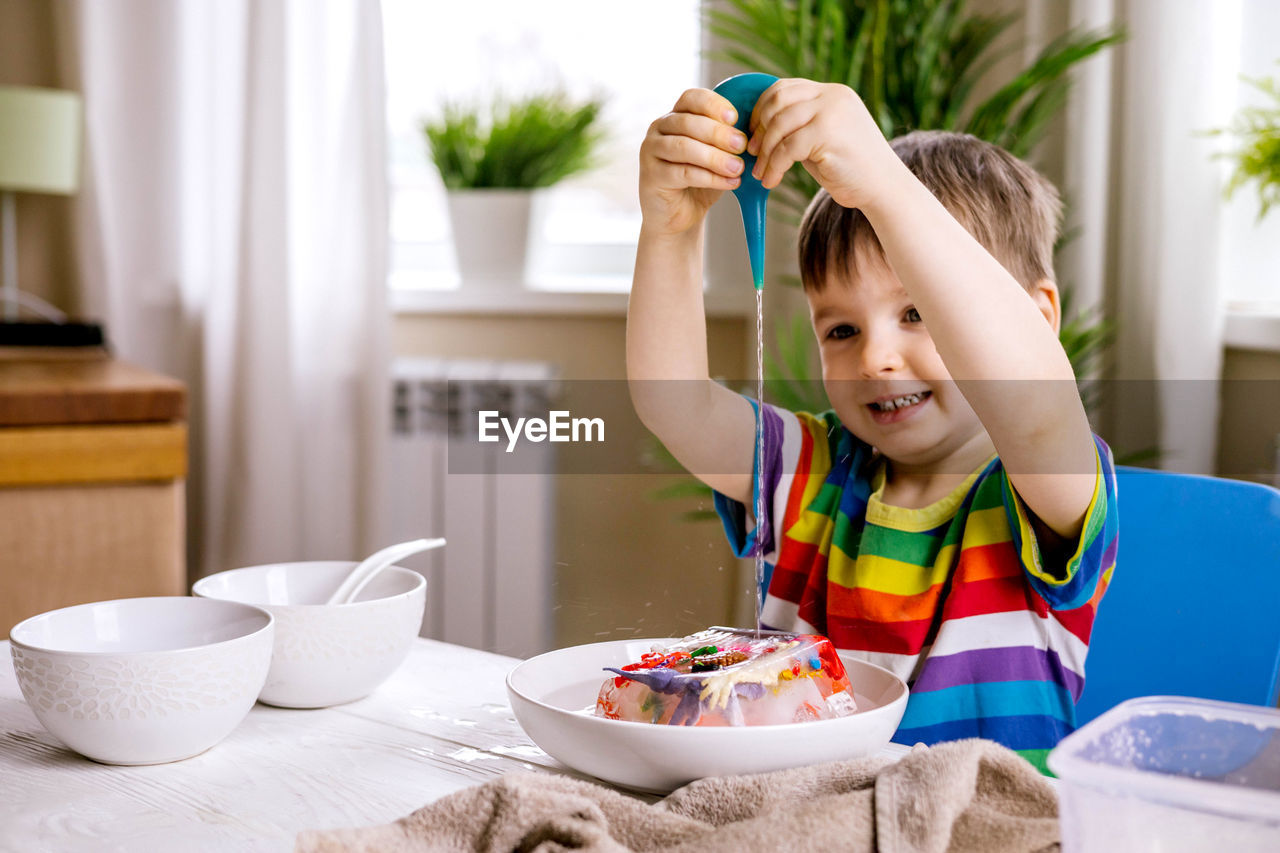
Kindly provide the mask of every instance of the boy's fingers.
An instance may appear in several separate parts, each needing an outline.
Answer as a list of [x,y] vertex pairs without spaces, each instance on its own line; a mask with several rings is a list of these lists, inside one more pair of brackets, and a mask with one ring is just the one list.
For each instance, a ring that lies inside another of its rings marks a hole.
[[731,154],[745,152],[747,139],[744,135],[729,124],[701,115],[688,113],[670,113],[655,122],[655,127],[662,135],[685,136],[716,147]]
[[754,148],[756,156],[768,155],[770,151],[779,141],[810,122],[816,114],[816,102],[811,99],[783,105],[780,109],[767,111],[763,121],[757,123],[757,130],[751,134],[751,144],[748,149]]
[[752,172],[760,179],[761,185],[770,190],[780,184],[785,174],[800,158],[788,150],[788,139],[774,149],[769,159]]
[[787,137],[775,146],[760,172],[758,177],[764,188],[771,189],[780,184],[787,171],[796,163],[808,160],[814,148],[815,137],[810,131],[810,126],[806,126],[795,133]]
[[795,82],[805,82],[788,79],[779,79],[760,95],[755,104],[752,115],[748,123],[748,136],[755,136],[761,124],[764,117],[781,110],[796,93]]
[[723,190],[732,190],[740,184],[740,178],[726,176],[691,164],[660,161],[656,167],[660,185],[668,189],[682,190],[691,188]]
[[763,128],[763,133],[752,140],[757,153],[757,162],[752,174],[770,187],[768,179],[779,179],[797,161],[806,159],[805,143],[808,135],[801,132],[810,125],[816,113],[811,101],[789,106],[770,118],[770,123]]
[[792,128],[787,121],[787,115],[797,107],[812,102],[811,92],[803,87],[795,84],[808,81],[779,80],[765,92],[757,102],[749,126],[747,152],[758,157],[762,154],[768,155],[771,140],[775,145],[778,139]]
[[744,164],[742,159],[712,146],[683,135],[660,135],[655,140],[651,150],[654,157],[663,162],[675,165],[686,165],[699,168],[726,177],[737,178],[743,170]]
[[690,188],[725,190],[735,189],[740,183],[740,178],[726,176],[690,166],[674,166],[681,170],[680,179],[683,186]]
[[673,109],[674,113],[693,113],[730,124],[734,124],[737,120],[737,114],[732,104],[724,97],[708,89],[697,88],[687,90],[681,95]]

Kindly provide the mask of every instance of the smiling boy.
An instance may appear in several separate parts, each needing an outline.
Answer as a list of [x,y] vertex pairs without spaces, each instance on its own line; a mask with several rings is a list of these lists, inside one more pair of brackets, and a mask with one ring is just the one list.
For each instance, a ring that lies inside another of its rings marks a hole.
[[[749,140],[731,126],[736,118],[730,103],[709,90],[692,89],[651,126],[641,149],[640,198],[644,215],[628,317],[627,362],[638,415],[687,469],[717,491],[717,504],[737,553],[767,555],[762,620],[771,627],[816,632],[907,679],[913,690],[896,741],[911,743],[986,736],[1020,751],[1035,763],[1074,725],[1093,615],[1114,565],[1117,524],[1114,471],[1107,446],[1091,433],[1068,360],[1057,339],[1060,305],[1051,265],[1060,205],[1054,188],[1031,168],[995,146],[958,133],[914,133],[888,144],[855,92],[841,85],[782,79],[761,96],[751,119]],[[762,519],[755,519],[756,411],[752,402],[709,379],[701,285],[702,223],[710,204],[740,181],[743,150],[757,156],[756,175],[770,189],[798,162],[822,185],[800,226],[800,266],[832,410],[817,416],[764,407]]]

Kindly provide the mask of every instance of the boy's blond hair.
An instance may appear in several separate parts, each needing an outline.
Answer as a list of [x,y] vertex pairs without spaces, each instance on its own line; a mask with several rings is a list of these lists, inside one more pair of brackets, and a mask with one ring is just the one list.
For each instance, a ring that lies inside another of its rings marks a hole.
[[[1023,286],[1030,290],[1039,280],[1054,280],[1053,253],[1058,234],[1061,204],[1056,187],[1029,165],[995,145],[966,134],[943,131],[915,131],[890,141],[893,149],[913,173],[951,213]],[[877,236],[860,210],[841,207],[822,189],[807,208],[799,231],[799,256],[801,276],[806,291],[822,291],[832,274],[854,273],[857,251],[870,247],[883,254]]]

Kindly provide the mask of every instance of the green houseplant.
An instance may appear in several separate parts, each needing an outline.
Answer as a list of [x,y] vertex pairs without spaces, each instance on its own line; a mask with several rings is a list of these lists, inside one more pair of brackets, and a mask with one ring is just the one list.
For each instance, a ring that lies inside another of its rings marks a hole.
[[[723,46],[716,55],[743,68],[777,75],[845,83],[859,92],[884,133],[891,137],[916,129],[947,129],[971,133],[1024,157],[1043,137],[1049,122],[1065,104],[1070,85],[1069,72],[1076,64],[1123,39],[1118,32],[1070,32],[1048,45],[1031,62],[1001,82],[987,79],[1002,51],[997,41],[1018,19],[1016,15],[971,13],[964,0],[721,0],[708,13],[709,28]],[[812,348],[805,331],[788,321],[775,337],[779,356],[767,360],[766,377],[794,390],[819,388],[818,384],[797,381],[812,375]],[[1063,341],[1078,372],[1097,355],[1109,331],[1097,321],[1064,317]],[[818,186],[803,169],[788,172],[772,209],[787,223],[796,223]],[[815,410],[826,407],[825,397],[804,401]],[[977,94],[982,83],[995,90],[980,101]]]
[[518,100],[499,98],[487,104],[445,104],[439,117],[423,122],[422,129],[430,157],[445,185],[458,263],[463,283],[484,286],[522,284],[526,281],[530,240],[536,238],[541,202],[540,191],[594,166],[594,155],[603,137],[599,119],[602,103],[598,98],[577,103],[561,92],[535,94]]
[[1242,108],[1234,117],[1230,126],[1213,132],[1233,137],[1238,147],[1223,155],[1234,163],[1234,170],[1224,191],[1228,197],[1246,184],[1255,184],[1259,202],[1259,220],[1265,217],[1273,207],[1280,204],[1280,77],[1267,78],[1245,78],[1247,82],[1270,99],[1261,105]]
[[[782,76],[845,83],[858,91],[888,138],[916,129],[945,129],[966,132],[1000,145],[1019,157],[1026,156],[1045,133],[1048,123],[1065,105],[1073,66],[1123,38],[1116,32],[1070,32],[1046,46],[1033,61],[1002,82],[990,81],[992,67],[1005,54],[998,41],[1019,18],[1013,14],[971,14],[964,0],[720,0],[708,13],[709,28],[724,46],[715,55],[744,68]],[[783,211],[797,218],[818,188],[805,171],[798,169],[788,173],[780,199]],[[981,84],[995,85],[995,91],[980,101],[976,95]]]
[[[713,55],[745,70],[847,84],[858,91],[887,137],[918,129],[946,129],[967,132],[1024,156],[1043,138],[1050,121],[1066,104],[1072,67],[1123,39],[1118,31],[1068,33],[1045,47],[1032,61],[1002,80],[991,79],[993,66],[1007,51],[998,42],[1018,19],[1018,15],[972,13],[964,0],[720,0],[711,4],[706,20],[720,47]],[[787,407],[819,412],[828,406],[818,375],[811,331],[805,318],[782,318],[775,323],[773,352],[765,355],[766,396]],[[1064,292],[1064,320],[1060,337],[1079,376],[1102,358],[1111,336],[1111,326],[1094,314],[1066,314],[1069,293]],[[807,171],[792,168],[774,194],[771,215],[793,227],[818,188]],[[688,497],[696,493],[691,485],[671,487],[669,496]],[[701,509],[688,517],[715,517]]]

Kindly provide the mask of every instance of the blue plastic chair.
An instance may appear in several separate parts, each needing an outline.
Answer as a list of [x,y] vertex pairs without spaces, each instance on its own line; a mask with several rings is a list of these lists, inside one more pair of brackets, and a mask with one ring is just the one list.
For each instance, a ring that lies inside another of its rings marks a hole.
[[1181,695],[1275,707],[1280,689],[1280,491],[1263,485],[1224,479],[1118,467],[1119,548],[1113,580],[1100,604],[1086,662],[1085,687],[1077,709],[1077,724],[1082,725],[1125,699],[1149,695]]

